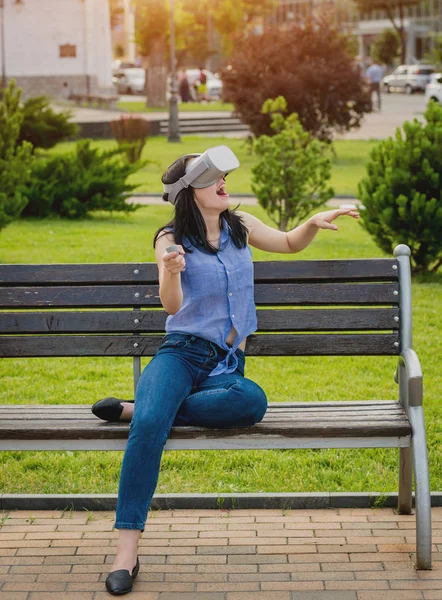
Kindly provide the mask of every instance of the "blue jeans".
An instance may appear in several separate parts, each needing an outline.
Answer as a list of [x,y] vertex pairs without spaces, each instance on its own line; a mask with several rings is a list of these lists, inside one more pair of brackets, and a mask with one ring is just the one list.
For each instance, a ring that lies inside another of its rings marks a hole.
[[172,426],[194,426],[216,428],[249,427],[262,420],[267,409],[267,398],[262,388],[252,381],[244,377],[245,354],[241,349],[236,351],[239,361],[237,370],[233,373],[207,377],[217,364],[228,353],[215,344],[196,336],[178,333],[166,335],[158,351],[144,370],[137,385],[133,416],[121,470],[115,528],[144,530],[147,514],[158,480],[162,453]]

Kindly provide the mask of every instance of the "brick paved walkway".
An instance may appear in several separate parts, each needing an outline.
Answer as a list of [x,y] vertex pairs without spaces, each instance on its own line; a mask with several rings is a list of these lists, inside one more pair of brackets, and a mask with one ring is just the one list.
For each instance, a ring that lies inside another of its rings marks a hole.
[[[415,571],[413,567],[415,532],[414,516],[399,516],[390,509],[296,510],[180,510],[151,512],[140,545],[140,573],[128,598],[135,600],[431,600],[442,600],[442,508],[433,508],[434,566],[432,571]],[[0,600],[99,600],[112,597],[104,589],[104,580],[113,560],[117,534],[113,529],[113,512],[14,511],[2,515],[0,534]]]

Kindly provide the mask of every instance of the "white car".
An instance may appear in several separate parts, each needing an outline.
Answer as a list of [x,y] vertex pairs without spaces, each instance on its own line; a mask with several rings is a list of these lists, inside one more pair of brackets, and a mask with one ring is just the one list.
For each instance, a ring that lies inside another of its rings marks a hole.
[[142,94],[145,89],[145,69],[138,67],[132,67],[130,68],[124,68],[114,73],[112,80],[119,94]]
[[435,100],[442,105],[442,73],[441,72],[435,73],[431,76],[430,82],[427,84],[425,92],[426,103],[428,104],[431,100]]
[[382,79],[382,87],[385,92],[388,93],[394,89],[403,91],[407,94],[412,94],[416,91],[424,91],[427,84],[430,80],[431,76],[436,70],[434,66],[428,65],[401,65],[394,70],[391,74]]

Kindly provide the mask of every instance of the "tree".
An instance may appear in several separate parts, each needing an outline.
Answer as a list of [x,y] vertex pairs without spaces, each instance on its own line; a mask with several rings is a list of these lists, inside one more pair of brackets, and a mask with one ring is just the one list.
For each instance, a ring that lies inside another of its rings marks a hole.
[[401,46],[401,63],[406,63],[406,51],[407,43],[405,25],[405,8],[416,6],[421,3],[421,0],[353,0],[357,5],[361,13],[367,13],[376,10],[384,10],[388,18],[391,22],[399,37]]
[[[209,40],[209,28],[211,23],[220,36],[224,55],[228,56],[232,48],[233,39],[250,31],[257,18],[263,17],[271,11],[277,0],[198,0],[176,0],[174,6],[174,15],[176,31],[176,47],[177,63],[183,63],[187,57],[191,57],[198,62],[198,66],[203,66],[213,52]],[[136,0],[136,41],[141,54],[146,57],[147,69],[147,94],[150,105],[163,106],[165,102],[166,82],[170,64],[169,49],[170,21],[170,6],[163,0]]]
[[113,28],[121,24],[124,18],[124,6],[122,0],[109,0],[110,18],[110,23],[112,28]]
[[326,145],[311,138],[301,125],[295,112],[286,118],[282,114],[287,112],[287,101],[281,96],[274,100],[270,99],[265,102],[262,108],[262,112],[271,116],[271,127],[276,133],[272,136],[262,135],[253,142],[253,149],[260,159],[252,169],[252,189],[261,205],[281,231],[299,225],[312,211],[321,206],[334,195],[333,189],[328,185],[331,175],[331,160],[325,155]]
[[32,146],[27,142],[19,143],[20,128],[23,120],[23,113],[20,106],[21,90],[16,88],[13,80],[2,93],[0,100],[0,229],[6,226],[13,220],[19,217],[27,202],[23,192],[30,177],[30,170],[33,159],[32,154]]
[[209,7],[212,6],[214,25],[221,37],[221,43],[224,56],[229,57],[232,53],[234,46],[234,40],[239,37],[243,37],[250,33],[254,25],[260,20],[271,13],[274,8],[278,6],[280,0],[217,0],[213,3],[209,3]]
[[136,29],[135,36],[137,45],[142,56],[146,57],[147,72],[146,83],[147,96],[149,105],[161,107],[165,105],[167,75],[169,68],[167,60],[168,55],[167,44],[169,32],[169,8],[164,0],[136,0]]
[[400,40],[396,32],[391,29],[386,29],[376,37],[373,47],[372,53],[373,57],[378,63],[390,66],[394,63],[394,60],[398,57],[400,48]]
[[427,54],[425,58],[432,64],[439,68],[442,68],[442,34],[437,32],[434,36],[434,44],[433,48],[431,52]]
[[255,135],[273,135],[269,115],[260,112],[265,99],[282,96],[286,99],[289,113],[297,113],[302,125],[312,136],[322,140],[332,140],[335,131],[344,132],[359,125],[365,113],[371,111],[370,96],[354,58],[348,52],[348,38],[340,34],[330,20],[322,18],[316,21],[310,20],[284,31],[277,28],[269,29],[261,35],[253,35],[237,42],[230,65],[222,70],[223,88],[224,97],[234,103],[236,112],[243,122],[247,123]]
[[200,67],[205,65],[207,60],[214,52],[210,47],[209,32],[209,22],[212,18],[213,8],[211,4],[208,0],[202,0],[196,4],[194,0],[182,0],[177,3],[176,16],[176,40],[177,60],[179,64],[183,64],[189,56],[198,61],[196,66]]
[[398,127],[394,138],[385,139],[373,148],[367,168],[367,174],[359,185],[359,197],[365,208],[361,213],[361,224],[373,237],[377,245],[389,255],[397,244],[404,243],[410,247],[413,272],[418,273],[436,271],[442,264],[442,197],[441,193],[442,171],[442,107],[436,102],[431,102],[425,113],[426,124],[423,124],[416,119],[412,122],[404,122],[403,133]]

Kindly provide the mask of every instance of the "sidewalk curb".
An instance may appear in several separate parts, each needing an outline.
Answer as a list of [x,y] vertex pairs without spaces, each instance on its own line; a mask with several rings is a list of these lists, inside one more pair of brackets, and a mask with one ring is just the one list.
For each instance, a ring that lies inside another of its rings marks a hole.
[[[132,197],[156,197],[161,198],[163,194],[161,193],[138,192],[134,192],[129,195]],[[253,194],[235,193],[231,192],[233,193],[229,194],[233,197],[244,198],[257,198]],[[350,195],[335,195],[334,198],[336,199],[357,200],[356,196]]]
[[[396,508],[398,495],[394,493],[383,494],[378,492],[360,493],[274,493],[248,493],[226,494],[221,493],[191,494],[172,493],[154,495],[151,504],[150,510],[199,509],[326,509],[351,508]],[[112,511],[116,509],[117,499],[117,494],[2,494],[0,498],[0,510],[4,511],[19,510],[71,510]],[[432,492],[431,497],[431,507],[442,507],[442,492]]]

